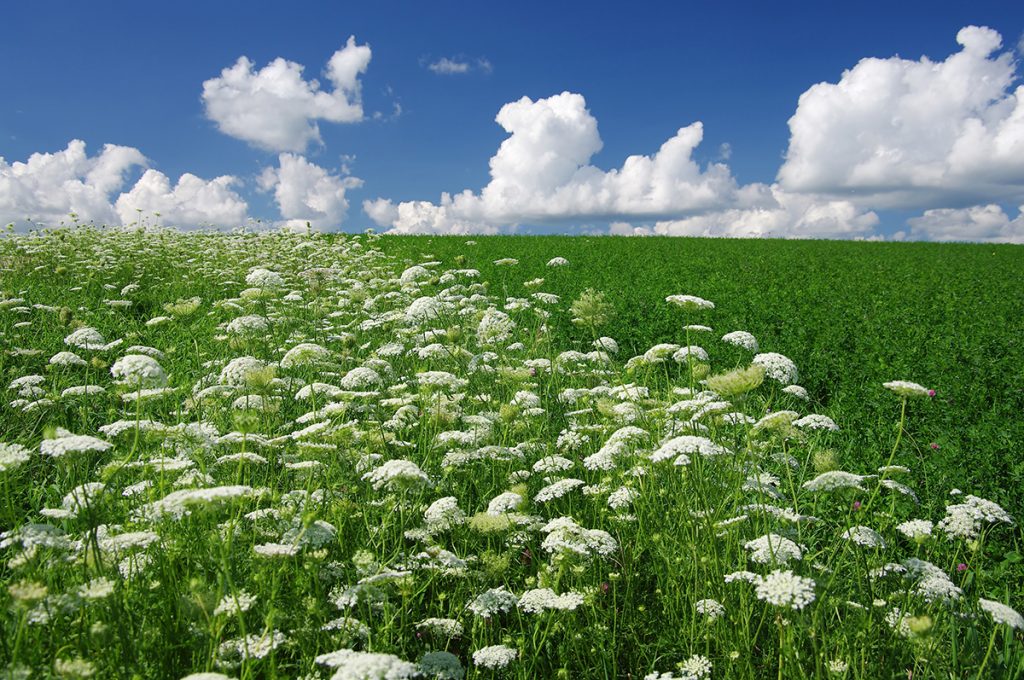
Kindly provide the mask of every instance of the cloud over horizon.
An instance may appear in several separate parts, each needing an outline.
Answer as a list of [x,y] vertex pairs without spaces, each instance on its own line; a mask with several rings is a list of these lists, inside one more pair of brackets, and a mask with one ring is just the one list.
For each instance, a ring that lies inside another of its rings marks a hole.
[[[657,147],[626,156],[619,164],[605,169],[593,163],[605,144],[583,94],[567,91],[537,99],[524,96],[501,106],[494,119],[506,135],[489,157],[489,177],[481,188],[442,193],[436,201],[380,196],[360,202],[364,213],[377,225],[396,233],[468,234],[513,231],[524,225],[549,229],[603,226],[608,233],[743,237],[894,238],[1024,243],[1024,215],[1011,209],[1024,204],[1024,87],[1013,47],[1004,50],[1002,35],[988,27],[966,26],[955,35],[959,49],[942,59],[863,58],[830,81],[805,88],[788,122],[790,137],[773,182],[739,183],[729,164],[733,149],[727,142],[701,152],[705,129],[703,121],[687,121]],[[322,145],[319,124],[363,122],[361,83],[373,53],[353,36],[328,59],[323,71],[332,88],[304,76],[304,66],[278,57],[260,69],[244,56],[203,85],[203,110],[222,132],[275,155],[277,163],[255,176],[222,175],[208,180],[186,171],[175,180],[162,172],[136,147],[108,144],[90,157],[82,140],[72,139],[64,150],[32,154],[23,162],[0,159],[0,222],[54,226],[74,213],[83,222],[131,224],[142,217],[170,226],[238,226],[250,219],[246,193],[258,190],[271,195],[280,215],[265,222],[286,229],[338,230],[349,218],[351,191],[364,186],[342,160],[338,169],[321,166],[302,155],[310,145]],[[491,69],[487,59],[453,56],[419,64],[439,76]],[[903,224],[882,225],[894,209],[916,215]]]
[[1024,85],[1013,90],[1018,65],[1010,51],[999,53],[1003,38],[990,28],[967,26],[955,35],[962,50],[937,63],[923,56],[916,62],[897,57],[862,59],[835,82],[814,84],[801,95],[789,123],[791,138],[775,183],[738,185],[726,163],[732,147],[720,147],[719,161],[702,167],[692,158],[704,135],[700,121],[681,128],[652,155],[630,155],[620,168],[603,171],[589,164],[603,145],[596,122],[581,94],[567,92],[534,101],[526,96],[502,107],[495,120],[509,134],[490,160],[490,181],[478,192],[443,193],[438,202],[377,199],[363,201],[364,212],[378,225],[396,233],[495,233],[525,224],[547,224],[604,219],[614,224],[613,233],[682,235],[871,238],[880,221],[876,210],[919,208],[926,212],[908,223],[913,237],[947,239],[959,232],[962,238],[1014,239],[1017,220],[1010,220],[995,203],[1024,201]]
[[266,167],[257,181],[263,191],[272,191],[283,220],[276,225],[282,228],[301,231],[307,229],[307,222],[310,228],[320,231],[337,229],[345,220],[349,206],[346,196],[346,190],[360,187],[363,183],[362,179],[342,174],[334,174],[296,154],[281,153],[278,168]]
[[30,222],[43,226],[54,226],[68,220],[70,214],[75,214],[80,222],[114,225],[136,223],[141,215],[149,221],[156,221],[154,213],[160,213],[159,222],[171,226],[237,226],[245,221],[248,205],[232,188],[238,183],[237,177],[225,176],[206,181],[190,173],[184,173],[173,188],[168,177],[159,171],[148,168],[127,193],[121,193],[132,170],[148,167],[149,161],[138,149],[106,143],[98,155],[88,156],[84,140],[70,140],[65,150],[52,153],[35,153],[25,162],[8,163],[0,157],[0,223],[25,226]]
[[983,202],[1024,200],[1024,86],[1010,89],[1018,78],[1012,51],[998,53],[1003,39],[995,30],[970,25],[957,32],[956,41],[963,48],[939,63],[923,57],[915,62],[898,57],[863,59],[844,73],[837,83],[818,83],[804,92],[789,123],[791,137],[785,160],[778,173],[779,184],[787,191],[839,196],[876,208],[953,208]]
[[394,203],[384,198],[364,202],[364,210],[381,226],[390,226],[395,232],[490,231],[528,221],[554,221],[584,218],[609,218],[624,217],[657,218],[732,207],[752,207],[772,201],[764,185],[739,186],[724,163],[712,163],[702,168],[691,156],[704,137],[700,121],[681,128],[652,155],[630,155],[620,168],[604,171],[590,164],[590,160],[603,146],[594,117],[587,108],[582,94],[565,92],[535,101],[525,96],[502,107],[494,120],[509,134],[490,161],[490,181],[478,194],[467,190],[453,196],[443,193],[439,204],[417,201]]

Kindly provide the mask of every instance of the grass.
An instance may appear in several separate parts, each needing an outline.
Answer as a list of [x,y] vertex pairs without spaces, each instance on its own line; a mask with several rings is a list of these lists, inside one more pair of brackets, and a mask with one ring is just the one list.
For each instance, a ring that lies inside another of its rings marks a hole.
[[[300,237],[80,229],[0,240],[0,388],[0,485],[0,673],[3,677],[254,678],[560,677],[745,678],[1018,677],[1023,674],[1020,541],[1021,348],[1020,248],[999,246],[585,238]],[[809,400],[788,391],[784,359],[769,360],[719,339],[735,329],[755,334],[761,350],[792,358]],[[936,390],[935,397],[903,396],[881,384],[906,379]],[[684,309],[665,300],[676,293],[711,299],[715,309]],[[701,345],[709,357],[692,360],[670,358],[682,345]],[[593,351],[599,336],[615,338],[618,353]],[[546,266],[557,255],[569,266]]]

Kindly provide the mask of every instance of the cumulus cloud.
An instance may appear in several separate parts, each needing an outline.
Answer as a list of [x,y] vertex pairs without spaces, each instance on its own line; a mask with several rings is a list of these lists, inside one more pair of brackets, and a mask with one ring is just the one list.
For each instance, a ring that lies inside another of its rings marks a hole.
[[672,217],[733,207],[752,207],[772,201],[764,185],[739,186],[724,163],[712,163],[703,168],[691,157],[704,136],[700,121],[680,129],[653,154],[628,156],[621,168],[603,171],[588,162],[603,147],[596,123],[580,94],[567,92],[535,101],[525,97],[502,107],[495,120],[509,134],[490,161],[490,181],[478,194],[468,190],[454,196],[444,193],[438,204],[422,201],[395,204],[381,200],[364,202],[364,209],[381,226],[390,226],[395,232],[485,232],[527,221],[550,222],[579,218],[649,218]]
[[915,239],[923,239],[939,241],[963,241],[1024,243],[1024,206],[1019,206],[1017,217],[1011,220],[999,205],[992,204],[969,207],[965,209],[934,209],[924,211],[923,215],[907,220],[911,229],[910,236]]
[[167,226],[193,227],[206,226],[237,227],[244,223],[247,217],[248,205],[232,188],[240,183],[236,177],[222,176],[209,181],[204,180],[190,173],[183,174],[172,188],[170,178],[158,171],[149,168],[129,191],[119,196],[114,206],[121,224],[130,224],[142,218]]
[[959,207],[973,203],[1024,199],[1024,87],[1013,88],[1017,65],[1011,52],[999,53],[1003,40],[995,30],[968,25],[956,34],[961,50],[938,63],[923,57],[915,62],[897,57],[864,59],[843,74],[838,83],[820,83],[805,91],[789,124],[791,137],[785,161],[778,173],[778,182],[788,192],[830,194],[876,208]]
[[275,168],[265,168],[259,179],[259,187],[265,191],[272,191],[283,221],[278,225],[286,229],[303,230],[308,223],[312,229],[324,231],[337,229],[345,219],[349,205],[346,195],[347,190],[362,186],[363,182],[358,178],[330,172],[299,155],[282,152],[279,157],[279,166]]
[[64,150],[53,153],[35,153],[25,162],[8,163],[0,157],[0,222],[28,226],[30,221],[38,226],[54,226],[67,221],[72,213],[81,221],[109,225],[130,224],[139,220],[140,211],[147,219],[164,225],[189,227],[209,225],[236,226],[246,219],[247,204],[231,189],[239,180],[226,176],[207,181],[188,173],[182,175],[173,188],[168,177],[159,171],[148,169],[129,191],[121,193],[133,168],[148,166],[148,160],[137,148],[107,144],[98,155],[89,156],[84,141],[72,140]]
[[491,62],[485,58],[478,58],[474,60],[458,57],[443,57],[435,61],[427,63],[426,66],[432,72],[439,75],[454,75],[467,74],[473,71],[477,71],[485,73],[490,73],[493,69]]
[[64,150],[53,153],[33,153],[25,163],[16,161],[9,164],[0,156],[0,224],[13,223],[24,226],[28,220],[47,226],[57,225],[73,212],[84,222],[114,223],[118,217],[111,203],[111,195],[122,187],[129,172],[136,167],[148,165],[147,158],[136,148],[106,144],[98,155],[89,157],[83,140],[72,140]]
[[813,238],[870,238],[879,223],[878,215],[872,211],[865,211],[847,200],[829,200],[818,196],[788,193],[775,184],[769,190],[773,201],[771,205],[746,209],[739,208],[713,212],[681,219],[659,221],[654,224],[653,232],[660,235],[677,236],[731,237],[749,238],[760,237]]
[[339,123],[351,123],[364,120],[359,76],[366,72],[371,58],[370,45],[357,45],[354,36],[350,36],[345,46],[334,53],[326,65],[325,74],[333,86],[332,92],[321,90],[318,80],[304,80],[302,65],[279,57],[257,71],[247,57],[241,56],[233,66],[223,69],[220,76],[204,82],[202,98],[207,116],[226,134],[271,151],[304,151],[310,143],[322,143],[317,120]]

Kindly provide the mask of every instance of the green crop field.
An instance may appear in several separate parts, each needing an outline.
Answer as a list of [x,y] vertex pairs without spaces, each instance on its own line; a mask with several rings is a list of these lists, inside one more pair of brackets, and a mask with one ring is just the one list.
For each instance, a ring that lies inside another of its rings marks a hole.
[[100,230],[84,228],[0,238],[0,609],[0,677],[222,678],[819,678],[1012,678],[1024,675],[1024,571],[1019,520],[1024,514],[1024,251],[1019,246],[589,237],[392,237]]

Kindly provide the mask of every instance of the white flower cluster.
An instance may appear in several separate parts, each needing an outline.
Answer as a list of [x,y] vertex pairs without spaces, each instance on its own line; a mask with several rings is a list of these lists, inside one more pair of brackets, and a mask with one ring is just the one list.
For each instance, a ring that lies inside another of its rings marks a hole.
[[255,336],[266,332],[270,327],[270,322],[266,317],[258,315],[246,315],[237,317],[227,324],[225,328],[226,332],[232,335],[241,336]]
[[715,309],[714,303],[705,299],[696,296],[688,295],[677,295],[679,294],[666,297],[665,301],[678,306],[683,309],[689,311]]
[[374,369],[364,366],[351,369],[343,376],[339,383],[342,388],[348,390],[361,390],[372,389],[382,384],[381,376]]
[[510,339],[516,326],[515,322],[506,314],[494,308],[489,308],[485,312],[477,328],[477,339],[481,346],[491,346],[506,342]]
[[929,390],[921,385],[910,381],[897,380],[883,383],[884,387],[903,397],[926,397],[930,396]]
[[392,490],[429,483],[429,477],[415,463],[402,459],[391,460],[363,475],[362,479],[371,482],[375,490],[380,490],[386,487]]
[[320,655],[315,658],[316,663],[335,670],[331,680],[409,680],[419,675],[419,666],[391,654],[365,652],[344,649],[333,652]]
[[713,599],[704,599],[696,602],[694,606],[696,612],[705,616],[710,620],[713,621],[725,615],[725,608],[721,603]]
[[876,531],[867,526],[858,525],[847,529],[842,533],[841,537],[863,547],[874,548],[885,548],[886,544],[884,538]]
[[30,460],[30,450],[19,444],[10,444],[0,442],[0,473],[4,473],[15,469]]
[[506,667],[518,658],[519,651],[503,645],[493,645],[478,649],[473,652],[473,661],[476,666],[493,670],[501,669]]
[[279,274],[271,270],[264,268],[254,268],[248,274],[245,280],[247,285],[262,288],[277,288],[285,286],[284,278]]
[[258,491],[249,486],[243,485],[231,485],[196,489],[184,489],[172,492],[163,498],[146,505],[140,510],[140,514],[154,519],[158,519],[164,516],[179,518],[188,514],[194,509],[219,505],[233,500],[247,498],[258,495]]
[[777,570],[764,577],[758,577],[755,583],[755,593],[757,598],[779,607],[788,607],[795,610],[801,610],[815,600],[815,582],[810,578],[799,576],[788,570],[784,571]]
[[839,431],[839,427],[830,417],[818,414],[810,414],[801,418],[794,420],[792,424],[797,427],[802,429],[811,430]]
[[40,445],[40,453],[45,456],[57,458],[76,453],[101,452],[109,450],[113,444],[89,435],[77,435],[66,432],[53,439],[44,439]]
[[128,354],[117,360],[110,369],[115,380],[121,384],[139,388],[152,388],[166,386],[168,379],[167,373],[156,359],[144,354]]
[[109,343],[107,343],[104,337],[97,329],[90,327],[83,327],[73,332],[64,338],[64,342],[69,346],[87,350],[108,350],[120,344],[120,340]]
[[571,611],[583,604],[584,598],[580,593],[570,592],[558,595],[548,588],[540,588],[527,591],[521,595],[518,601],[518,608],[527,613],[540,613],[550,610]]
[[280,366],[284,369],[290,369],[300,367],[316,366],[330,361],[332,354],[329,350],[319,344],[311,343],[300,343],[287,351],[280,361]]
[[758,343],[754,335],[746,331],[733,331],[722,336],[721,341],[756,353],[759,349]]
[[468,609],[477,616],[486,619],[511,610],[518,605],[518,598],[503,587],[488,590],[478,596],[468,605]]
[[432,634],[444,637],[450,639],[461,637],[464,631],[463,626],[458,620],[447,618],[428,618],[421,621],[417,624],[417,629],[428,631]]
[[430,296],[424,296],[416,299],[411,303],[407,307],[404,314],[406,321],[411,324],[417,324],[438,319],[450,311],[450,305],[436,297]]
[[945,517],[938,523],[938,528],[951,537],[970,539],[977,538],[984,524],[1004,523],[1013,525],[1013,518],[1002,507],[991,501],[971,495],[967,495],[962,503],[947,506]]
[[424,513],[424,518],[429,530],[434,533],[442,532],[465,523],[466,519],[465,515],[458,506],[458,499],[452,495],[433,502]]
[[763,564],[777,564],[784,565],[794,560],[800,561],[804,555],[801,547],[791,540],[773,533],[769,533],[745,543],[744,548],[750,552],[750,559],[756,563]]
[[495,496],[488,504],[487,513],[493,515],[498,515],[514,511],[521,506],[525,499],[518,493],[508,491]]
[[863,490],[861,483],[874,477],[874,475],[859,475],[839,470],[835,470],[820,474],[813,479],[807,481],[802,484],[803,488],[813,492],[822,491],[830,491],[843,488],[852,488]]
[[916,541],[920,541],[930,536],[934,527],[933,521],[925,520],[916,519],[903,522],[896,526],[896,529],[908,539]]
[[999,625],[1008,625],[1011,629],[1024,630],[1024,617],[1014,609],[1000,602],[979,598],[979,607],[990,615],[995,623]]
[[268,367],[265,362],[250,356],[243,356],[232,359],[221,371],[218,378],[218,383],[222,385],[239,386],[245,386],[253,374],[264,370]]
[[545,503],[560,498],[575,489],[586,484],[583,480],[572,478],[567,478],[556,481],[544,487],[534,497],[534,501],[538,503]]
[[689,454],[697,454],[707,457],[729,454],[729,450],[706,437],[693,435],[682,435],[663,442],[650,456],[651,461],[655,463],[674,458],[676,465],[686,465],[690,463]]
[[787,357],[781,354],[769,352],[757,354],[752,358],[752,363],[762,366],[765,370],[766,376],[784,385],[790,385],[798,382],[798,372],[795,363]]
[[593,529],[587,529],[578,525],[571,517],[561,517],[548,522],[541,530],[547,534],[542,543],[542,549],[551,554],[557,559],[572,556],[589,558],[595,555],[604,556],[610,555],[618,549],[618,544],[612,536],[603,530]]

